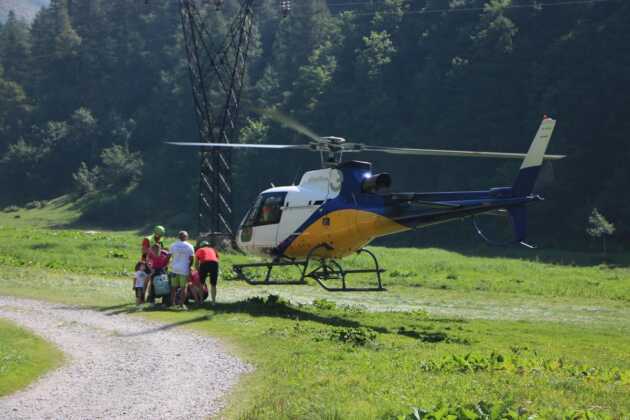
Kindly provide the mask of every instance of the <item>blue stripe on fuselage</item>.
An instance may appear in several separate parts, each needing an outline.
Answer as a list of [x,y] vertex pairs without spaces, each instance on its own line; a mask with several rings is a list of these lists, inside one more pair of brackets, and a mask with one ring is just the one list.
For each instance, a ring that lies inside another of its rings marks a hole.
[[343,164],[337,168],[343,173],[343,181],[341,190],[338,196],[325,202],[291,235],[283,241],[275,248],[274,253],[278,257],[282,256],[296,238],[314,223],[331,212],[341,210],[352,209],[370,212],[389,218],[411,229],[434,224],[486,212],[525,204],[539,198],[528,196],[514,197],[511,187],[494,188],[489,190],[446,192],[414,193],[414,199],[452,207],[439,209],[421,204],[414,204],[413,200],[408,202],[403,202],[392,200],[390,195],[384,195],[362,192],[361,185],[364,179],[371,176],[371,167],[370,163],[350,161]]
[[431,225],[478,214],[522,205],[537,199],[537,197],[520,197],[522,198],[483,200],[469,200],[442,202],[436,202],[436,204],[446,204],[454,206],[449,209],[436,210],[435,208],[429,208],[423,212],[419,212],[417,209],[413,212],[408,212],[397,217],[392,217],[393,220],[412,229]]

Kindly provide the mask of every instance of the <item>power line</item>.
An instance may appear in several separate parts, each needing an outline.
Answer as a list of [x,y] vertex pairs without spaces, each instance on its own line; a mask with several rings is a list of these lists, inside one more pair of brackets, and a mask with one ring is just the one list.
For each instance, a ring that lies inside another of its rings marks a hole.
[[[602,4],[607,3],[616,3],[621,4],[622,0],[566,0],[557,2],[541,1],[534,1],[528,4],[515,4],[503,7],[503,10],[508,9],[521,10],[526,9],[541,10],[553,7],[559,7]],[[456,8],[402,10],[402,16],[413,15],[417,16],[450,13],[482,12],[488,9],[484,7],[476,7]],[[376,0],[370,2],[362,1],[328,4],[328,8],[346,6],[379,6],[384,4],[384,1]],[[336,13],[351,12],[353,16],[373,16],[377,14],[382,15],[399,15],[400,12],[392,12],[385,10],[375,10],[367,12],[356,12],[352,10],[336,11]],[[142,36],[143,42],[160,41],[169,41],[177,37],[177,32],[173,32],[172,34],[160,36]],[[301,14],[291,13],[289,16],[300,18],[314,16],[311,14]],[[33,57],[35,59],[50,58],[48,57],[57,58],[56,54],[47,55],[46,54]],[[150,1],[147,3],[149,7],[156,4]]]
[[[621,0],[567,0],[556,2],[541,2],[535,1],[529,4],[521,4],[509,5],[501,8],[501,10],[510,9],[529,9],[540,10],[552,7],[568,6],[591,5],[605,3],[621,3]],[[488,7],[452,7],[454,8],[430,9],[421,9],[401,10],[404,15],[416,15],[431,14],[452,13],[479,12],[488,11]],[[375,6],[375,2],[353,2],[347,3],[328,4],[328,8],[355,6]],[[385,10],[381,11],[375,10],[376,11],[353,13],[354,16],[364,16],[373,15],[377,13],[382,14],[399,14],[399,12],[389,12]],[[351,12],[352,10],[347,10]]]
[[[331,15],[336,16],[346,12],[350,13],[355,17],[381,15],[424,16],[440,14],[481,12],[491,11],[486,7],[462,7],[444,8],[402,9],[398,11],[378,10],[385,5],[383,1],[376,0],[369,2],[361,1],[331,4],[327,4],[327,10],[317,11],[313,13],[296,13],[292,12],[288,14],[289,17],[302,18],[306,18],[323,14],[329,11]],[[502,7],[501,10],[511,9],[512,10],[533,10],[542,11],[549,8],[558,7],[575,6],[594,5],[608,3],[615,3],[622,4],[622,0],[565,0],[567,1],[549,2],[535,1],[528,4],[518,4]],[[347,7],[357,7],[357,9],[347,9]],[[356,10],[362,6],[365,10]],[[367,12],[365,9],[374,9]],[[409,1],[405,4],[409,5]]]
[[[535,0],[528,4],[512,4],[507,6],[501,7],[501,10],[512,9],[534,9],[539,10],[545,8],[565,6],[569,6],[590,5],[604,3],[622,3],[622,0],[568,0],[552,2],[550,1],[537,1]],[[406,14],[423,14],[446,13],[478,12],[489,10],[485,5],[480,7],[460,7],[411,9],[401,10]],[[385,0],[375,0],[371,1],[360,1],[336,3],[325,2],[328,9],[349,7],[364,6],[379,7],[385,4]],[[385,11],[366,12],[364,15],[376,13],[387,13]],[[149,0],[146,4],[148,6],[158,6]],[[414,0],[409,0],[403,3],[409,6]],[[295,16],[296,14],[290,12],[289,16]],[[199,0],[201,4],[205,1]],[[299,15],[303,17],[308,15]],[[255,8],[261,7],[256,5]]]
[[[515,4],[502,7],[502,9],[529,8],[538,8],[559,6],[574,5],[597,3],[614,2],[618,2],[621,0],[571,0],[551,2],[535,1],[535,0],[528,4]],[[384,0],[374,0],[372,1],[358,1],[342,3],[331,3],[326,5],[329,7],[342,7],[353,6],[370,5],[374,6],[380,4],[384,4]],[[486,10],[485,6],[480,7],[453,7],[437,9],[422,9],[428,12],[450,12]],[[412,1],[407,1],[407,4],[412,3]]]

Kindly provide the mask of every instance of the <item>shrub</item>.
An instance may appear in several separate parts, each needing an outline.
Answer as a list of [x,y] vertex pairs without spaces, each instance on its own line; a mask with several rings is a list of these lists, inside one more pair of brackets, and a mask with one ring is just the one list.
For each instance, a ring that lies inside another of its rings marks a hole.
[[101,170],[103,175],[101,180],[106,189],[117,190],[121,190],[134,187],[139,181],[142,175],[143,161],[139,152],[131,152],[127,144],[122,145],[115,145],[102,151],[101,158],[103,165]]
[[125,259],[127,258],[127,255],[124,253],[112,250],[109,250],[106,255],[108,258]]
[[494,352],[487,356],[469,353],[464,356],[452,355],[436,360],[425,360],[420,363],[420,367],[423,371],[430,372],[463,373],[472,373],[484,371],[501,371],[521,375],[525,375],[542,372],[547,372],[584,380],[602,383],[616,383],[624,385],[630,384],[630,370],[624,370],[617,368],[599,368],[591,366],[574,364],[562,359],[545,359],[534,356],[527,356],[513,350],[513,355],[504,355]]
[[142,174],[143,162],[140,153],[130,151],[128,145],[114,145],[109,148],[103,149],[101,156],[102,166],[95,166],[91,169],[87,166],[85,162],[81,162],[77,172],[72,175],[77,192],[81,194],[86,194],[98,191],[123,191],[134,188],[140,181]]
[[439,331],[435,332],[429,331],[417,331],[413,329],[408,329],[403,326],[398,329],[398,334],[401,335],[420,340],[420,341],[428,343],[451,342],[452,339],[446,333]]
[[328,336],[330,340],[351,344],[355,346],[363,346],[374,343],[376,338],[376,333],[370,329],[363,327],[353,328],[352,326],[347,328],[336,328],[329,332]]
[[87,194],[93,192],[97,190],[100,177],[100,170],[98,166],[95,166],[91,171],[83,161],[79,167],[76,173],[72,175],[76,191],[80,194]]
[[336,303],[332,301],[330,301],[326,299],[315,299],[312,304],[315,308],[323,310],[331,310],[336,308]]
[[395,278],[408,278],[416,276],[416,274],[414,271],[401,269],[393,269],[389,274],[390,277]]
[[508,419],[526,419],[527,412],[521,408],[514,409],[511,404],[500,402],[489,403],[481,400],[478,404],[447,404],[441,403],[431,409],[421,408],[414,408],[412,413],[402,418],[411,420],[436,419],[460,419],[464,420],[483,419],[493,420]]
[[539,413],[533,413],[523,407],[515,406],[513,402],[499,401],[489,402],[481,401],[475,404],[447,403],[440,403],[432,408],[414,408],[410,414],[398,416],[398,419],[411,420],[428,420],[445,419],[468,420],[522,420],[540,418],[582,419],[586,420],[603,418],[591,411],[587,410],[566,410],[562,412],[555,410]]
[[19,211],[20,208],[19,207],[14,205],[11,205],[4,208],[4,212],[8,213],[12,212],[16,212]]
[[38,209],[43,207],[44,205],[45,204],[41,201],[32,201],[25,204],[25,208],[28,209]]

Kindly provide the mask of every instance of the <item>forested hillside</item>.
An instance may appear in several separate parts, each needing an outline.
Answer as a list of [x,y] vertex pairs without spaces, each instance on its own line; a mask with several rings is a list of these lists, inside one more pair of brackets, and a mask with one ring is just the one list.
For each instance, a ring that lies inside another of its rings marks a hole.
[[16,14],[18,18],[22,18],[28,21],[30,21],[42,7],[48,4],[50,0],[0,0],[0,22],[6,21],[10,12],[12,11]]
[[[547,200],[531,213],[532,236],[539,242],[561,246],[584,246],[587,217],[595,207],[617,226],[617,247],[630,241],[630,165],[630,3],[625,1],[417,0],[293,1],[291,16],[282,19],[276,0],[260,0],[256,10],[256,42],[249,69],[240,141],[284,143],[305,140],[251,112],[251,105],[277,107],[321,133],[379,145],[525,152],[544,113],[559,120],[550,152],[570,155],[553,166],[554,179],[543,187]],[[197,156],[190,150],[177,150],[162,143],[166,139],[198,140],[179,25],[178,1],[169,0],[52,0],[29,25],[12,16],[0,28],[0,205],[20,205],[73,192],[85,209],[85,220],[114,224],[140,224],[157,220],[191,226],[195,219]],[[444,190],[510,185],[518,165],[499,161],[361,155],[361,159],[373,161],[377,169],[392,172],[396,190]],[[319,165],[319,157],[286,152],[236,155],[235,196],[239,210],[247,206],[261,188],[291,182],[297,173]],[[227,19],[211,5],[218,33]],[[223,10],[231,10],[228,0]]]

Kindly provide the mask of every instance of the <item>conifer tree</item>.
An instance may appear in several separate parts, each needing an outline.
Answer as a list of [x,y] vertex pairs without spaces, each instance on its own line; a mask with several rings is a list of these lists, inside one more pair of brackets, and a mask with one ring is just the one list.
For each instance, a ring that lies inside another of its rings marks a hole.
[[7,21],[0,32],[0,62],[4,68],[4,79],[15,81],[21,85],[23,85],[28,82],[30,76],[29,72],[30,62],[30,34],[28,25],[24,21],[17,19],[16,15],[12,10],[8,16]]
[[591,213],[588,219],[588,226],[586,230],[588,235],[594,238],[602,238],[602,249],[605,256],[607,252],[606,241],[606,237],[612,235],[615,231],[615,226],[611,223],[599,212],[597,208],[594,208]]

